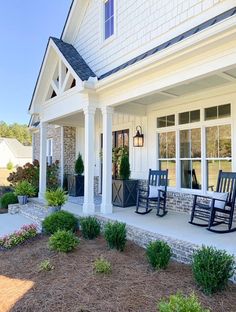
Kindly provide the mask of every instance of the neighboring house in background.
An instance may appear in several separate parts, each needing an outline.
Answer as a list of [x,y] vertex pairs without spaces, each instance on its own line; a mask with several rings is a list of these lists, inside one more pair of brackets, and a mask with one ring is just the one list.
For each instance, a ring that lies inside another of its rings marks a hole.
[[[112,146],[128,145],[131,166],[132,178],[143,180],[147,178],[148,168],[169,169],[168,206],[182,211],[190,209],[192,201],[192,194],[205,194],[216,185],[218,170],[236,171],[236,8],[234,0],[202,0],[196,1],[172,0],[168,1],[158,0],[74,0],[60,39],[50,37],[30,106],[29,111],[31,115],[30,127],[33,134],[34,157],[40,159],[40,196],[46,191],[46,164],[47,156],[60,161],[60,174],[73,173],[74,163],[77,153],[81,151],[85,164],[85,192],[83,209],[85,213],[94,213],[95,209],[93,195],[94,181],[98,181],[98,190],[103,190],[101,212],[108,213],[112,211],[111,196]],[[133,139],[137,126],[141,126],[144,136],[144,147],[133,147]],[[101,148],[103,157],[102,164],[100,156]]]
[[8,163],[11,162],[15,168],[17,166],[22,166],[26,163],[28,162],[32,162],[32,146],[25,146],[18,141],[17,139],[11,138],[0,138],[0,168],[6,168]]

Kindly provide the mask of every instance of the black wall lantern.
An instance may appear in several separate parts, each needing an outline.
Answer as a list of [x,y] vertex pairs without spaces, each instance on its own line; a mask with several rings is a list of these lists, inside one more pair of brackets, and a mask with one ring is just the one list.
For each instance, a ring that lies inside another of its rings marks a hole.
[[141,126],[137,126],[136,129],[136,134],[133,138],[133,146],[136,147],[143,147],[144,141],[144,135],[142,134],[142,130]]

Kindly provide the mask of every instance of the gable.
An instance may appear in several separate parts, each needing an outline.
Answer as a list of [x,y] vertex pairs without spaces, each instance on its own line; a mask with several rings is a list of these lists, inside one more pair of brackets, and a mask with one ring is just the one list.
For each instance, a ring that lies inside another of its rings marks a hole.
[[71,44],[66,43],[59,39],[51,37],[49,40],[35,87],[29,109],[31,113],[39,113],[39,106],[46,101],[57,96],[62,94],[66,91],[77,86],[81,86],[83,81],[87,80],[91,77],[95,77],[96,76],[77,51]]

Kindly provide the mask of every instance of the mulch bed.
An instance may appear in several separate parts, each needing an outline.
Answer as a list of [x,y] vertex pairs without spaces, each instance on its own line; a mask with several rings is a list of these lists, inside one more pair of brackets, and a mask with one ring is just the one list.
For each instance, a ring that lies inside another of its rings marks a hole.
[[8,209],[2,208],[0,208],[0,214],[8,213]]
[[[61,254],[48,250],[48,237],[42,236],[35,240],[11,250],[0,253],[0,312],[12,311],[39,312],[62,312],[96,312],[117,311],[129,312],[133,311],[148,312],[157,311],[157,302],[162,298],[178,292],[189,294],[194,291],[204,306],[210,308],[215,312],[236,312],[236,286],[231,284],[225,291],[210,297],[206,296],[196,288],[193,281],[190,267],[173,261],[165,271],[154,272],[148,264],[145,257],[145,250],[130,242],[123,253],[108,249],[103,238],[99,238],[93,241],[86,241],[81,238],[81,243],[76,251],[68,254]],[[101,255],[112,263],[112,274],[107,276],[99,275],[93,272],[93,261]],[[46,272],[38,272],[38,263],[48,258],[55,267],[54,271]]]

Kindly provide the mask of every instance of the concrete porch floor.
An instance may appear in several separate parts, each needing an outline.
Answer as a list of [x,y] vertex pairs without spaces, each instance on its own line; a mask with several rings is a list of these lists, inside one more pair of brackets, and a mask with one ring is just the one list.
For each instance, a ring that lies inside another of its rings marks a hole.
[[[225,234],[218,234],[207,231],[205,228],[192,225],[188,223],[189,219],[189,214],[171,211],[163,218],[157,217],[154,210],[150,213],[146,215],[140,215],[135,213],[135,207],[126,208],[114,207],[113,214],[100,214],[100,205],[101,197],[95,197],[96,215],[109,219],[124,222],[128,225],[142,230],[168,237],[174,240],[179,240],[191,244],[202,246],[200,245],[213,246],[219,249],[225,249],[228,253],[236,255],[236,232]],[[62,208],[79,216],[83,216],[82,208],[83,198],[70,198],[66,205]]]

